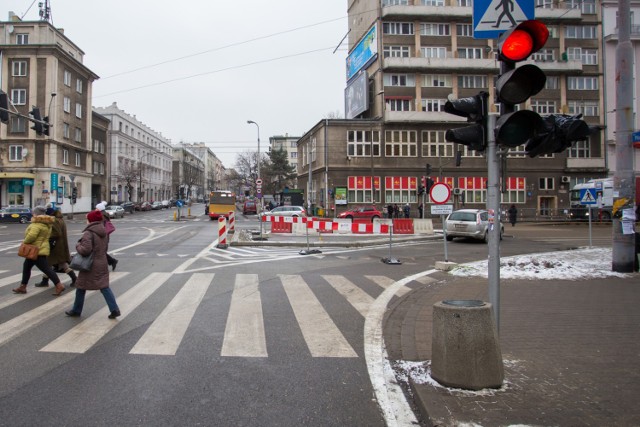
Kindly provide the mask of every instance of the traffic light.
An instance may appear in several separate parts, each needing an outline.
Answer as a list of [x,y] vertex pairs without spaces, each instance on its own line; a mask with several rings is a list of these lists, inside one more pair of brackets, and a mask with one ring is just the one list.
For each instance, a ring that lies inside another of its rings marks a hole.
[[496,93],[497,99],[501,104],[501,115],[496,123],[495,134],[496,142],[501,145],[509,147],[516,147],[524,144],[529,140],[546,133],[547,129],[541,116],[533,111],[525,110],[514,111],[515,105],[522,103],[543,89],[546,82],[546,76],[536,65],[526,64],[516,68],[514,64],[525,60],[544,46],[549,36],[549,31],[543,23],[537,20],[527,20],[512,28],[501,35],[498,41],[499,57],[501,64],[501,73],[496,83]]
[[9,109],[8,95],[2,91],[0,91],[0,121],[6,123],[8,122],[9,118],[9,113],[8,109]]
[[463,151],[459,150],[457,152],[456,150],[455,162],[455,166],[457,167],[461,166],[462,158],[462,152]]
[[526,145],[527,154],[532,158],[541,155],[561,152],[570,147],[572,143],[576,141],[585,140],[593,131],[584,120],[581,120],[582,115],[580,114],[573,116],[558,114],[552,114],[543,119],[546,132],[529,140]]
[[50,125],[49,122],[49,117],[47,116],[46,115],[43,119],[43,134],[47,136],[49,136]]
[[435,183],[431,178],[426,178],[425,183],[425,191],[429,194],[432,187]]
[[37,107],[33,107],[32,111],[28,112],[33,118],[34,126],[30,127],[35,130],[37,135],[42,135],[43,133],[43,128],[42,119],[39,108]]
[[444,106],[444,111],[451,114],[466,117],[468,122],[474,122],[475,124],[468,126],[451,129],[448,129],[445,134],[445,140],[468,146],[470,150],[484,151],[486,146],[486,122],[488,110],[487,105],[488,93],[484,92],[480,92],[479,94],[472,97],[450,100],[447,101]]
[[71,202],[73,204],[75,204],[77,200],[77,187],[73,187],[72,189]]
[[421,177],[421,181],[419,185],[418,186],[418,196],[422,195],[424,193],[426,185],[426,177],[422,176],[424,177]]

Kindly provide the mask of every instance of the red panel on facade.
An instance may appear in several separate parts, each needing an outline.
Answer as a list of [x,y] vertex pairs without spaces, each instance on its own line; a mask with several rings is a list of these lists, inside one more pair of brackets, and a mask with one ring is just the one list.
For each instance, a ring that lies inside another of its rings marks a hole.
[[349,176],[348,179],[348,185],[349,189],[351,189],[355,188],[355,177],[353,176]]

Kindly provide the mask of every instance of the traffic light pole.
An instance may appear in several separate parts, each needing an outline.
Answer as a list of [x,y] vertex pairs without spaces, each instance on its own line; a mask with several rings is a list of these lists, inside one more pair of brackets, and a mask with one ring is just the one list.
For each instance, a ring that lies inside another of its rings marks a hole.
[[487,209],[489,213],[489,221],[490,225],[488,247],[488,289],[489,301],[493,308],[495,319],[498,334],[500,330],[500,236],[501,223],[500,202],[500,164],[496,141],[493,129],[495,129],[497,116],[494,114],[489,114],[487,118],[487,156],[488,170],[487,193]]

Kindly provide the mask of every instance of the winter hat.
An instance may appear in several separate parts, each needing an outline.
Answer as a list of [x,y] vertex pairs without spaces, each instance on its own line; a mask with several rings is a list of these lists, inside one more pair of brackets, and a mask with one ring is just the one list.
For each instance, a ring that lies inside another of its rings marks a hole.
[[55,209],[54,209],[51,207],[47,207],[45,213],[49,216],[54,216],[55,214]]
[[99,203],[96,205],[96,209],[99,211],[104,211],[106,207],[106,202],[102,201],[104,202]]
[[39,215],[43,215],[47,212],[46,211],[45,207],[41,206],[37,206],[32,209],[32,214],[35,216]]
[[95,211],[92,211],[87,214],[87,218],[89,221],[90,222],[99,222],[103,220],[103,217],[101,212],[99,211],[93,210]]

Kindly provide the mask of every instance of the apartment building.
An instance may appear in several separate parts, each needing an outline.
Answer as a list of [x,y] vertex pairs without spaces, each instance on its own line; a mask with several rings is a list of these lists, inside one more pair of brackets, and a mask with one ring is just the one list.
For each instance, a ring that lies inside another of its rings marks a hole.
[[226,176],[226,169],[222,163],[222,162],[211,149],[207,147],[205,143],[199,142],[201,143],[180,143],[182,147],[187,148],[202,160],[204,168],[203,172],[204,176],[202,194],[205,195],[214,190],[227,190],[228,186]]
[[[437,182],[447,182],[452,188],[455,207],[484,207],[486,203],[487,161],[483,153],[445,141],[445,130],[466,124],[463,119],[444,112],[444,105],[449,96],[460,98],[474,96],[480,91],[488,92],[491,112],[500,112],[495,96],[495,81],[499,74],[495,39],[473,39],[471,0],[350,0],[348,4],[349,26],[345,104],[346,120],[322,120],[298,142],[299,186],[312,189],[309,195],[312,204],[332,205],[335,187],[345,187],[348,204],[374,203],[379,206],[390,203],[411,204],[415,213],[422,198],[417,196],[420,179],[427,174]],[[519,107],[531,109],[542,115],[555,113],[581,114],[590,125],[604,127],[601,5],[594,0],[536,1],[535,17],[546,23],[550,31],[550,39],[531,59],[547,76],[546,88]],[[590,178],[606,176],[608,172],[603,130],[563,152],[531,159],[523,154],[523,147],[512,148],[502,163],[505,168],[501,203],[505,206],[515,204],[525,216],[561,217],[569,206],[569,190],[572,185]],[[456,153],[462,150],[461,165],[456,167]]]
[[109,120],[109,125],[107,133],[107,143],[110,155],[109,159],[110,171],[109,185],[110,189],[109,199],[110,203],[153,201],[169,199],[173,196],[172,182],[173,151],[171,141],[158,132],[150,128],[134,116],[122,110],[115,102],[107,107],[94,107],[93,111]]
[[[22,205],[30,207],[51,202],[60,207],[62,212],[85,211],[92,209],[92,202],[106,194],[99,180],[94,182],[91,100],[92,83],[99,77],[83,64],[84,52],[66,37],[62,29],[56,28],[47,21],[23,21],[10,11],[8,21],[0,21],[0,89],[8,94],[11,113],[8,123],[0,125],[0,205]],[[50,125],[49,135],[37,135],[28,119],[32,107],[38,107],[42,117],[48,117]],[[73,187],[77,190],[77,203],[71,207],[69,198]]]

